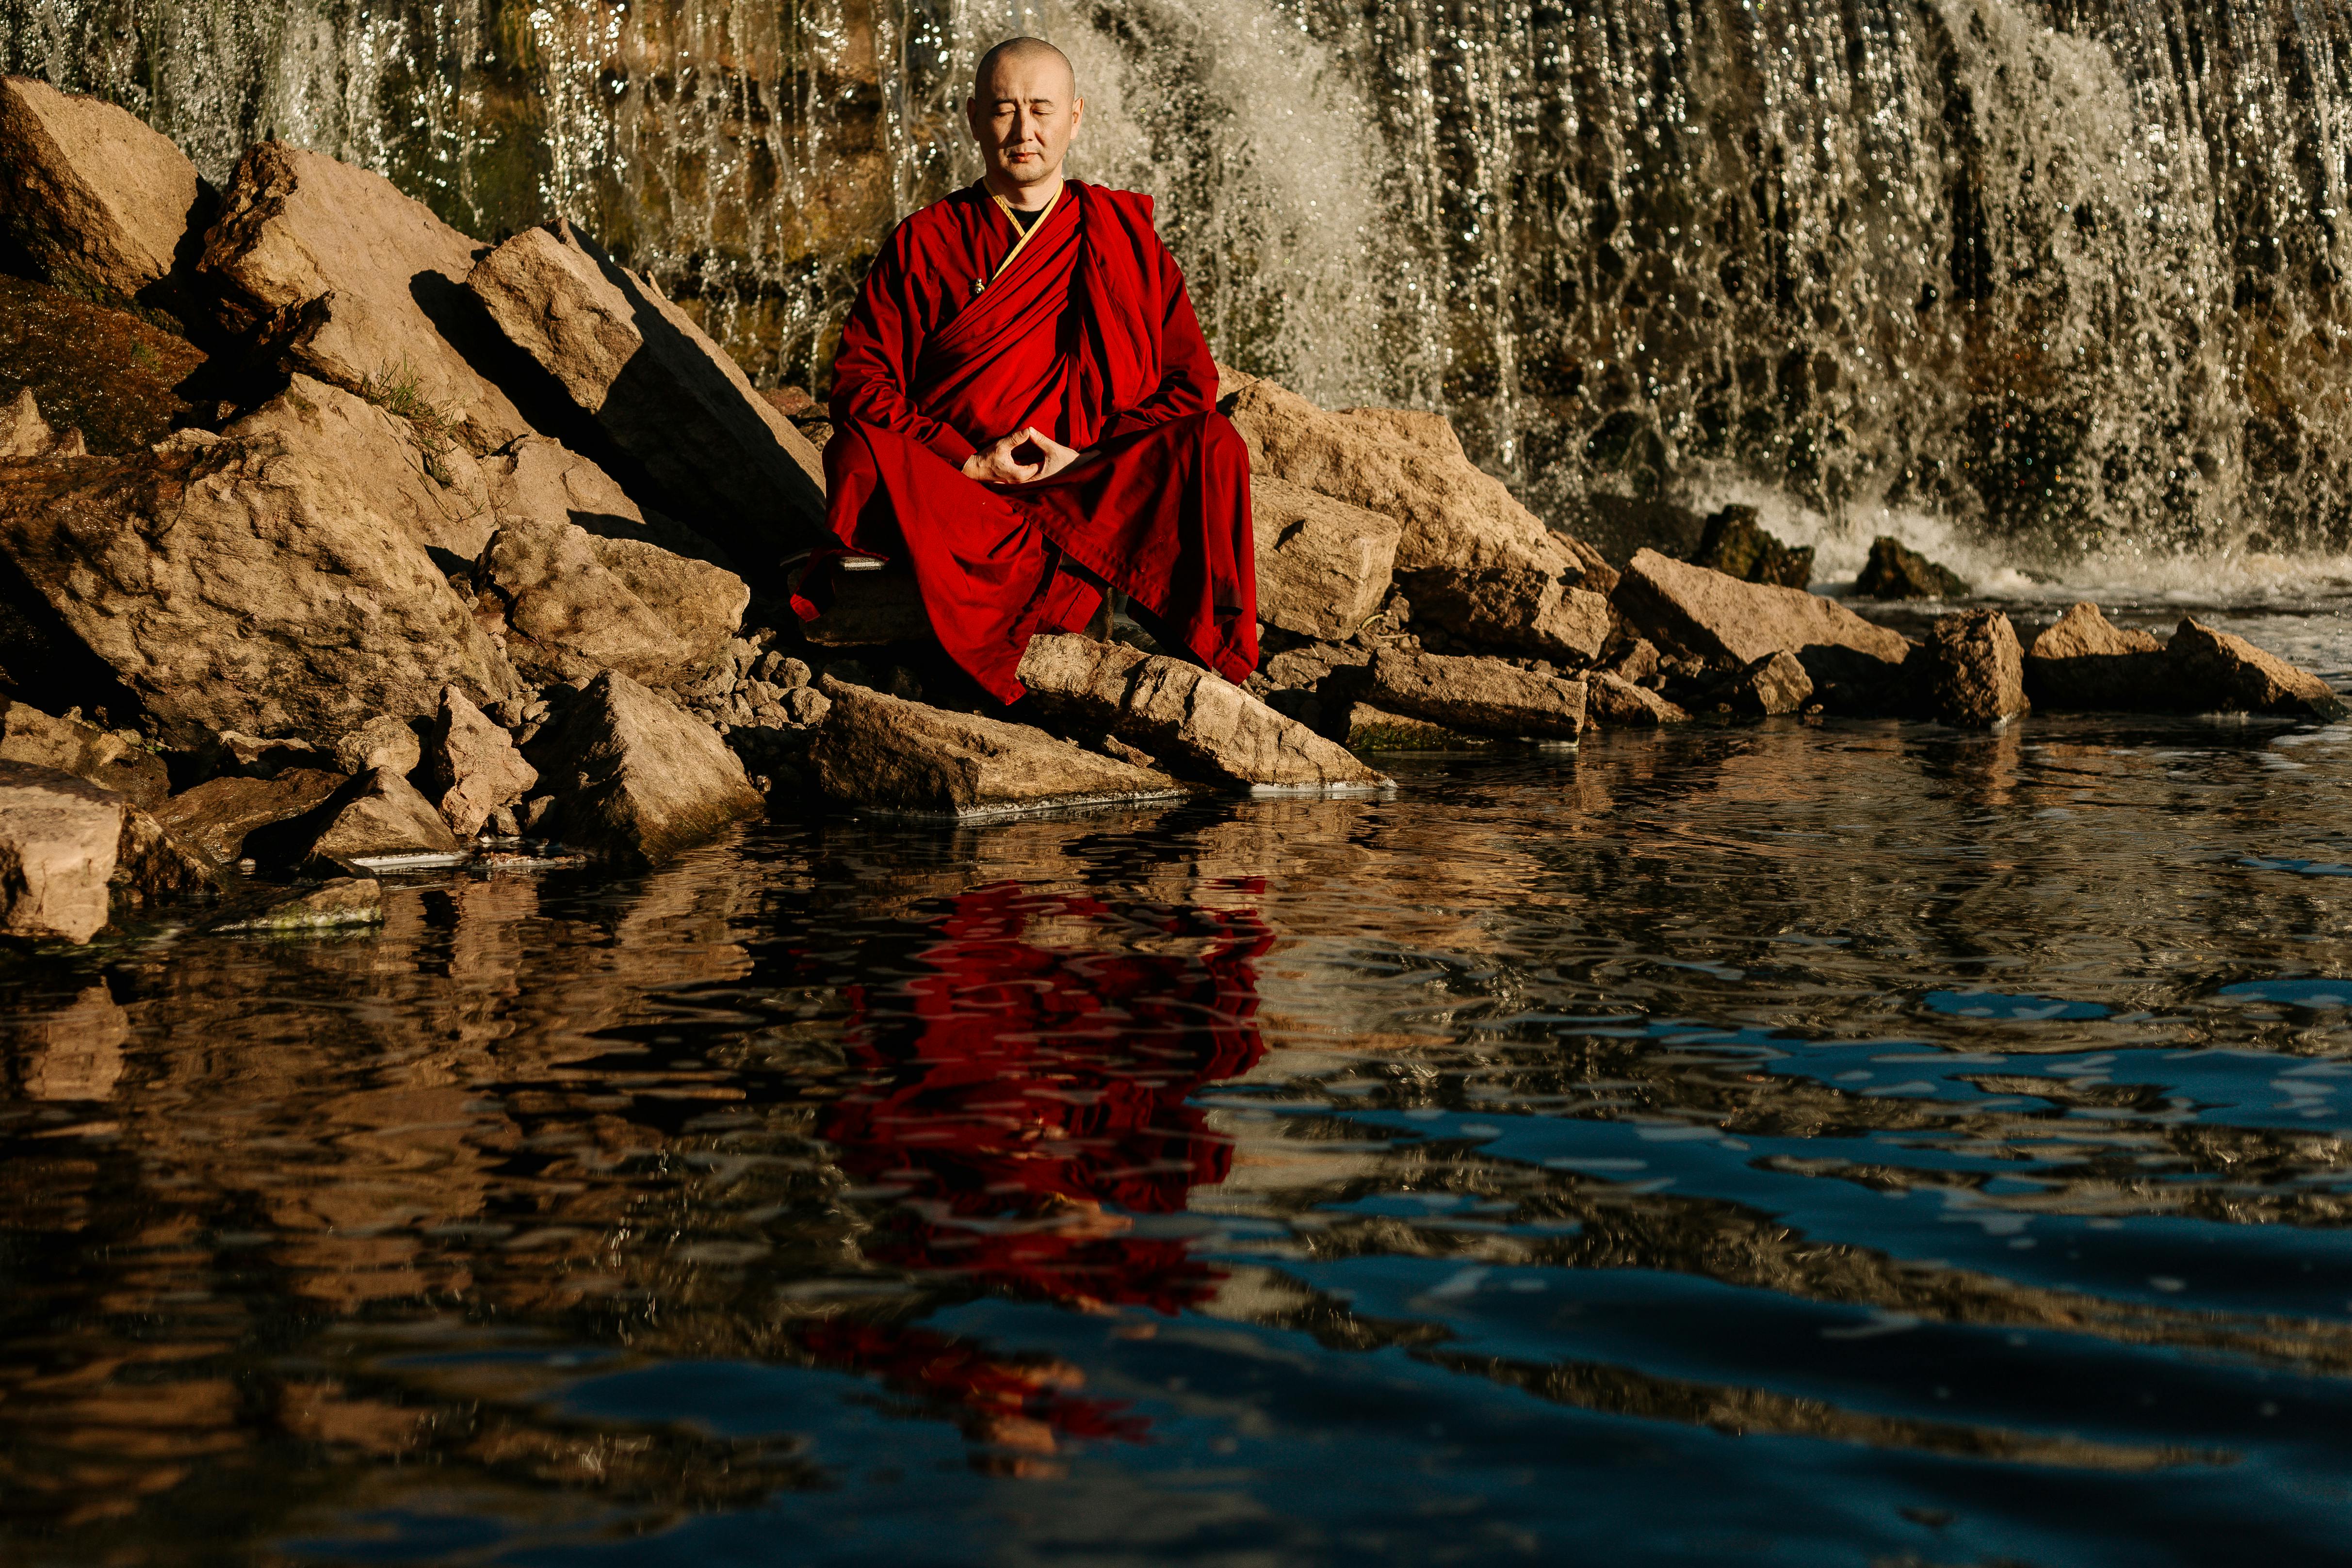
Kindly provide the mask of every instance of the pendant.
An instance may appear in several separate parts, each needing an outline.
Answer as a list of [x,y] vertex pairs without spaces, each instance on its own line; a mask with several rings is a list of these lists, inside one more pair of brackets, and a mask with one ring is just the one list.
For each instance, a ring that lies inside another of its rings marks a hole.
[[986,286],[982,279],[975,277],[971,281],[971,293],[972,297],[977,298],[982,294]]

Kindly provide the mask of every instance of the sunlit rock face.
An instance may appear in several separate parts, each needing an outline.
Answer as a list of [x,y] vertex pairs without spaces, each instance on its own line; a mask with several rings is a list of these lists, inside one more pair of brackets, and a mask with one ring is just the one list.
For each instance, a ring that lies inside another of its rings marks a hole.
[[[2341,545],[2352,527],[2352,442],[2327,415],[2352,390],[2340,353],[2344,116],[2334,12],[2196,1],[2179,12],[1999,0],[1863,11],[1813,0],[1624,0],[1568,6],[1143,0],[1090,9],[1048,0],[1019,15],[1074,56],[1089,101],[1077,172],[1152,193],[1219,356],[1333,405],[1389,402],[1451,412],[1471,449],[1552,521],[1574,525],[1591,493],[1704,500],[1773,494],[1832,518],[1909,511],[1946,518],[2028,558],[2090,548]],[[576,220],[680,299],[761,382],[822,381],[854,284],[890,222],[977,173],[959,120],[971,61],[1013,18],[1003,8],[547,0],[401,0],[355,12],[255,0],[194,9],[161,0],[60,0],[0,37],[0,66],[121,101],[172,135],[216,183],[249,141],[273,134],[383,172],[458,228],[488,241],[558,215]]]

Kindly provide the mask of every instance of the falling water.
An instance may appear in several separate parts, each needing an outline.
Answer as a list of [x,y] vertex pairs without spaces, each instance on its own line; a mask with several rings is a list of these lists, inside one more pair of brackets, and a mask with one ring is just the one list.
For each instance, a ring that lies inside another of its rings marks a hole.
[[1739,494],[1855,526],[1906,513],[2033,564],[2076,555],[2341,549],[2352,544],[2352,374],[2343,279],[2347,43],[2344,12],[2304,0],[1588,0],[1559,9],[1518,0],[0,0],[0,64],[124,102],[174,136],[215,180],[255,137],[281,135],[379,170],[486,239],[561,212],[586,221],[695,308],[761,379],[819,381],[856,277],[888,223],[976,173],[959,107],[977,50],[1016,28],[1054,37],[1076,58],[1089,104],[1079,172],[1153,193],[1219,354],[1329,402],[1388,401],[1445,409],[1478,455],[1549,516],[1572,523],[1594,492],[1700,504]]

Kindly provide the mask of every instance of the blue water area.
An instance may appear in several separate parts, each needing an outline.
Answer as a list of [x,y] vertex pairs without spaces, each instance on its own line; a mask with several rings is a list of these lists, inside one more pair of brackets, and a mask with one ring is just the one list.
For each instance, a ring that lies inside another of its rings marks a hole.
[[394,886],[382,930],[289,940],[152,930],[80,954],[12,957],[0,1032],[0,1556],[34,1564],[1481,1563],[2093,1564],[2321,1563],[2352,1556],[2352,918],[2327,868],[2351,862],[2352,731],[2148,721],[2126,729],[2036,718],[1989,737],[1901,725],[1785,724],[1590,738],[1579,752],[1391,760],[1398,789],[1375,799],[1202,802],[943,831],[837,817],[769,824],[657,871],[436,872]]

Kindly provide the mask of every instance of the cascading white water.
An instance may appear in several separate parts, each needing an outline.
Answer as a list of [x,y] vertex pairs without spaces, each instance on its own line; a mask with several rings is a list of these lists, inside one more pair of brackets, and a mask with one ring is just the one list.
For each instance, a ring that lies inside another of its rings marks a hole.
[[1153,193],[1219,353],[1328,402],[1390,401],[1446,409],[1476,453],[1550,516],[1574,521],[1593,491],[1694,502],[1762,496],[1819,533],[1898,514],[2032,562],[2072,554],[2352,546],[2352,346],[2341,279],[2351,62],[2343,12],[2301,0],[0,0],[0,64],[126,102],[177,138],[215,180],[256,136],[279,134],[377,169],[485,238],[560,213],[582,220],[689,301],[760,378],[819,381],[850,289],[889,222],[975,172],[959,110],[975,54],[1010,31],[1042,32],[1072,53],[1090,102],[1079,172]]

